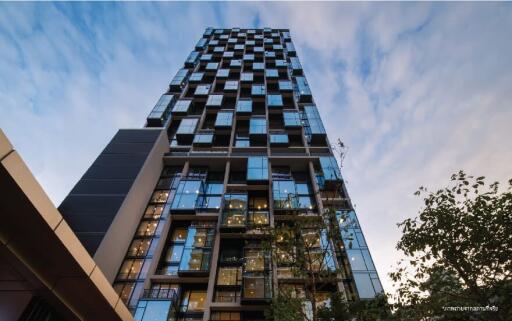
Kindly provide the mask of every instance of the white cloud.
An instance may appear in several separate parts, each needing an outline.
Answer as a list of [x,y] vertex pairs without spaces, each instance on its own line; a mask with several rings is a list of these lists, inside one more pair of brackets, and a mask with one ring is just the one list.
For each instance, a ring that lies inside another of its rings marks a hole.
[[496,3],[419,4],[301,3],[227,3],[160,4],[76,4],[64,6],[51,4],[0,5],[0,58],[4,63],[0,64],[0,123],[56,203],[63,198],[119,127],[140,127],[146,115],[199,37],[206,26],[248,26],[259,20],[260,26],[289,28],[331,139],[341,137],[350,148],[343,173],[385,288],[392,290],[387,274],[399,255],[393,250],[400,233],[394,224],[406,217],[414,216],[421,204],[411,195],[419,185],[442,186],[452,172],[462,169],[502,181],[512,177],[512,142],[509,129],[512,122],[512,44],[508,40],[512,25],[512,10],[509,5]]

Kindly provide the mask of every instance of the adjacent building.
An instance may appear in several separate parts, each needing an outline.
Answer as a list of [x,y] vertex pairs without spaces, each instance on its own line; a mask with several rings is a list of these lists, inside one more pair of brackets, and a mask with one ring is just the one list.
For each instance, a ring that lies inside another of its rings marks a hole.
[[183,321],[234,320],[255,321],[264,320],[264,311],[275,294],[281,287],[293,287],[299,296],[304,283],[290,272],[294,267],[274,260],[262,244],[266,237],[265,231],[281,224],[291,224],[301,217],[318,215],[328,209],[334,212],[336,234],[310,231],[319,244],[327,244],[332,252],[327,266],[337,271],[337,279],[318,295],[328,304],[329,292],[339,292],[348,300],[370,299],[383,290],[328,139],[316,104],[289,32],[285,29],[221,29],[207,28],[148,116],[144,128],[119,131],[58,208],[64,219],[117,294],[138,321],[178,320]]

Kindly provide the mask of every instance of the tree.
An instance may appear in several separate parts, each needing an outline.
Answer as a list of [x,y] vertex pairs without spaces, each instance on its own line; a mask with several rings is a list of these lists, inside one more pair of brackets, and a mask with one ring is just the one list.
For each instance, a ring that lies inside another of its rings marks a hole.
[[[371,300],[348,302],[344,295],[338,291],[339,282],[344,278],[344,270],[337,267],[335,248],[342,245],[340,226],[338,224],[339,219],[348,220],[347,214],[339,213],[337,218],[337,207],[324,207],[322,212],[305,213],[300,211],[289,211],[294,219],[284,221],[267,231],[268,240],[265,244],[267,253],[272,253],[272,260],[279,271],[288,271],[290,279],[294,279],[294,285],[279,282],[270,307],[266,312],[267,319],[275,321],[334,321],[350,320],[355,321],[379,321],[389,320],[391,316],[391,309],[387,302],[387,297],[383,295]],[[342,189],[339,183],[330,188],[331,193],[324,194],[324,205],[330,203],[329,197],[336,199],[340,195],[333,192]],[[293,200],[289,198],[288,202],[292,204]],[[351,206],[346,203],[343,208]]]
[[323,215],[297,215],[293,221],[288,221],[277,225],[268,232],[269,239],[265,246],[272,255],[272,259],[280,273],[287,274],[288,278],[297,281],[293,284],[280,284],[278,287],[267,315],[270,319],[277,321],[297,320],[314,321],[319,321],[318,310],[329,301],[330,297],[326,291],[335,287],[338,281],[338,272],[335,262],[335,253],[332,247],[329,225],[329,220]]
[[423,198],[424,205],[417,218],[407,219],[398,224],[403,234],[396,248],[404,252],[406,258],[400,261],[397,270],[390,275],[397,289],[395,297],[396,318],[403,320],[512,320],[512,179],[505,190],[501,192],[499,183],[486,184],[484,176],[476,178],[461,171],[451,176],[451,186],[432,192],[421,186],[415,194]]

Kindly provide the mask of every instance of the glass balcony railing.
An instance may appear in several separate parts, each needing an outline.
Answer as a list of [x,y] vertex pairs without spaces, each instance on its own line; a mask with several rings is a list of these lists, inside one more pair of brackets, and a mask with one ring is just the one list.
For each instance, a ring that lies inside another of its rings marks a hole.
[[175,301],[177,300],[177,293],[176,289],[148,289],[143,291],[142,299],[162,299],[166,300],[169,299]]
[[254,228],[268,226],[269,224],[269,211],[250,211],[248,212],[247,225],[250,227]]
[[230,211],[232,212],[223,212],[222,215],[222,226],[220,227],[227,228],[245,228],[246,226],[246,216],[245,212],[236,212]]
[[191,272],[189,273],[200,272],[208,272],[210,267],[211,251],[210,249],[195,248],[197,249],[188,249],[184,251],[180,265],[178,273],[184,273]]
[[246,275],[243,278],[243,284],[242,299],[243,301],[260,300],[267,300],[272,298],[272,280],[270,274],[265,274],[256,273],[252,274]]
[[153,289],[149,290],[145,290],[135,309],[134,318],[135,321],[167,321],[175,316],[175,311],[174,306],[177,301],[178,297],[175,289]]

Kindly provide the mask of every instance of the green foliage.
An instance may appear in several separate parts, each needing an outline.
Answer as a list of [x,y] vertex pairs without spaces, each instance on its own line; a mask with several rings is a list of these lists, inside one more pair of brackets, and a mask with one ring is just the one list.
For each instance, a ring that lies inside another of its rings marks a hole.
[[[473,178],[461,171],[451,176],[451,186],[432,193],[422,186],[415,194],[423,197],[425,206],[417,218],[404,220],[400,225],[403,235],[397,245],[397,249],[403,251],[407,257],[399,263],[399,268],[390,275],[398,290],[396,294],[396,317],[401,320],[512,320],[512,179],[502,193],[497,182],[487,185],[484,177]],[[496,306],[499,311],[445,311],[447,307],[485,307]]]
[[303,303],[303,299],[295,298],[289,295],[278,294],[272,301],[271,305],[269,309],[265,310],[265,316],[268,320],[279,321],[292,321],[303,320],[304,318],[302,311]]

